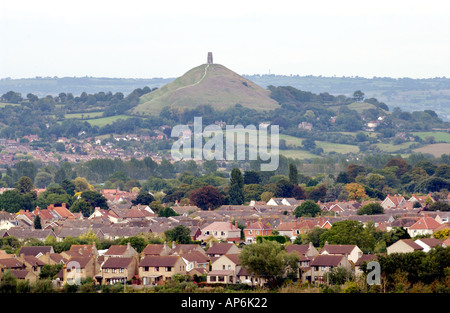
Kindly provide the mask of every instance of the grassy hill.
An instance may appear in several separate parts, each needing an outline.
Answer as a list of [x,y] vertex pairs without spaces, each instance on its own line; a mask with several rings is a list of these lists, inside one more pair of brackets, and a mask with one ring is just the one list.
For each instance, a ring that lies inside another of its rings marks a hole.
[[180,77],[158,89],[142,96],[139,105],[133,109],[132,113],[141,115],[158,114],[165,106],[181,108],[193,108],[200,105],[209,105],[218,110],[227,108],[239,103],[243,106],[260,111],[265,110],[273,110],[279,106],[277,102],[270,97],[270,91],[265,89],[225,67],[219,64],[204,64],[190,70]]

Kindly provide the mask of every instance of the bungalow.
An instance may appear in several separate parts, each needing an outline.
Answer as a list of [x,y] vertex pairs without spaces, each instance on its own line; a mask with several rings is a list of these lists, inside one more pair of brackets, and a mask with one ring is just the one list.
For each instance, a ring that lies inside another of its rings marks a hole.
[[245,242],[247,243],[251,243],[256,242],[256,237],[261,236],[269,236],[273,230],[274,229],[270,226],[261,222],[255,222],[253,223],[248,223],[247,227],[244,230]]
[[423,238],[415,240],[415,243],[422,247],[424,252],[428,252],[432,249],[433,249],[437,246],[445,247],[446,245],[441,240],[434,238]]
[[392,195],[387,195],[387,197],[381,202],[381,206],[382,206],[384,210],[393,209],[397,208],[406,201],[404,197],[400,195],[390,196]]
[[171,279],[173,275],[178,274],[186,275],[186,264],[181,256],[147,256],[139,262],[139,277],[142,279],[143,285],[151,285],[166,281]]
[[329,242],[325,242],[325,244],[318,254],[323,255],[343,255],[348,257],[348,260],[353,262],[354,264],[361,257],[363,253],[359,247],[355,245],[331,245],[327,243]]
[[402,239],[397,241],[393,244],[387,247],[387,254],[400,253],[410,253],[416,251],[422,251],[423,247],[416,243],[411,239]]
[[421,218],[408,229],[408,233],[410,237],[414,237],[420,235],[424,235],[433,234],[435,229],[439,227],[441,224],[431,217],[427,215],[426,216]]

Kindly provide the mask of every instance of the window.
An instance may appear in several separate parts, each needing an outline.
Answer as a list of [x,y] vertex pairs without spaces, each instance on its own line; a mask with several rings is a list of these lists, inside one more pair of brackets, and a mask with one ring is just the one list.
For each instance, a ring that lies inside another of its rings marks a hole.
[[220,282],[224,282],[225,281],[225,277],[223,276],[218,276],[218,281]]
[[124,268],[120,268],[119,271],[121,273],[125,272],[124,271]]
[[225,265],[222,265],[222,269],[225,270]]
[[210,276],[210,281],[212,282],[216,282],[217,278],[216,280],[216,276]]
[[252,230],[248,230],[249,235],[252,235]]
[[231,270],[231,265],[228,265],[228,270]]
[[112,273],[116,273],[116,269],[114,267],[112,270]]
[[107,269],[106,267],[104,270],[105,273],[108,273],[109,271],[108,267]]
[[172,267],[166,267],[166,272],[171,272],[172,271]]
[[159,271],[159,267],[155,267],[155,271]]
[[149,267],[147,265],[145,268],[144,266],[144,271],[148,272],[149,271]]

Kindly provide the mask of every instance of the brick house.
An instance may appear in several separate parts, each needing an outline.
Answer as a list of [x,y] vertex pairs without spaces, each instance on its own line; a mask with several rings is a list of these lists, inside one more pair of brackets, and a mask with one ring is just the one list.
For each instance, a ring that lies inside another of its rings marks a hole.
[[186,264],[181,256],[147,256],[140,261],[138,270],[139,276],[142,281],[143,285],[151,285],[161,283],[171,279],[173,275],[178,274],[186,275]]
[[271,235],[273,228],[270,226],[261,222],[255,222],[248,225],[247,226],[244,230],[245,242],[248,243],[252,243],[256,242],[256,237],[261,236],[267,236]]

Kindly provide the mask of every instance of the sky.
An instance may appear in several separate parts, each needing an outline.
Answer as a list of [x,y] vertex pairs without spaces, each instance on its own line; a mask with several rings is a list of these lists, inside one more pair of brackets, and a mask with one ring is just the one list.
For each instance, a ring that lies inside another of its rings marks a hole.
[[152,78],[157,77],[170,78],[180,76],[190,69],[206,62],[208,52],[213,52],[214,62],[221,64],[240,74],[312,75],[317,76],[403,77],[424,78],[450,76],[450,1],[434,0],[392,0],[388,1],[322,0],[309,1],[297,0],[229,0],[225,1],[183,0],[145,1],[87,0],[2,0],[0,4],[0,78],[64,77],[77,77]]

